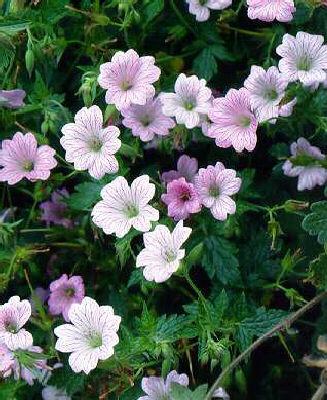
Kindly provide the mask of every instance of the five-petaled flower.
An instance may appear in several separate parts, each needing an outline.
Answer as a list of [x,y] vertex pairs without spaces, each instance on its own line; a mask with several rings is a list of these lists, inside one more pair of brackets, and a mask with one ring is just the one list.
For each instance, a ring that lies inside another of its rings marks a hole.
[[73,123],[68,123],[62,127],[63,136],[60,140],[61,144],[66,151],[65,159],[69,162],[73,162],[76,170],[82,171],[87,170],[93,178],[100,179],[107,173],[112,174],[117,173],[119,168],[118,162],[115,156],[121,145],[121,142],[119,138],[120,132],[116,126],[111,126],[103,127],[103,116],[99,107],[95,105],[88,108],[84,107],[76,113]]
[[10,350],[25,349],[33,345],[33,338],[30,332],[23,328],[31,316],[31,305],[29,301],[25,299],[21,301],[19,296],[12,296],[8,301],[8,302],[0,306],[0,343],[4,343]]
[[171,275],[178,270],[181,261],[185,255],[185,250],[181,248],[183,244],[188,238],[192,232],[192,228],[184,227],[182,221],[179,221],[172,232],[164,225],[158,224],[152,232],[145,233],[143,236],[144,244],[145,248],[138,254],[136,261],[136,267],[143,267],[143,274],[146,280],[160,283],[165,281],[170,278]]
[[147,203],[155,196],[155,185],[149,182],[149,176],[143,175],[134,180],[130,186],[125,178],[120,176],[110,183],[103,187],[101,194],[102,200],[95,205],[92,212],[92,216],[93,222],[101,228],[107,234],[111,234],[115,233],[120,238],[126,235],[132,227],[141,232],[145,232],[151,230],[151,221],[159,221],[159,212]]
[[232,169],[226,169],[222,163],[217,162],[215,166],[210,165],[206,168],[201,168],[195,178],[195,187],[201,202],[205,207],[209,208],[214,217],[219,220],[226,220],[229,213],[230,214],[234,214],[236,210],[236,202],[230,197],[239,191],[241,186],[241,179],[236,176],[236,171]]
[[114,314],[114,309],[110,306],[99,306],[95,300],[89,297],[85,297],[80,304],[74,304],[69,308],[68,316],[71,323],[58,326],[53,331],[58,338],[55,347],[59,351],[65,353],[71,353],[69,357],[69,364],[74,372],[79,372],[83,371],[87,374],[97,366],[99,360],[105,360],[114,354],[114,347],[120,342],[117,333],[121,321],[121,317]]
[[154,57],[150,56],[146,56],[140,57],[132,48],[126,52],[118,51],[112,58],[110,62],[105,63],[100,66],[100,73],[98,80],[101,87],[107,90],[105,98],[108,104],[115,104],[118,110],[125,108],[132,104],[144,105],[148,99],[153,97],[155,93],[155,89],[153,83],[159,79],[161,71],[158,67],[154,65],[155,61]]
[[6,139],[2,141],[2,147],[0,150],[0,174],[0,181],[3,182],[7,181],[11,185],[15,184],[24,178],[34,182],[37,180],[47,180],[50,175],[50,170],[54,168],[57,164],[57,163],[54,157],[55,151],[53,148],[47,145],[42,145],[37,148],[37,141],[32,133],[26,133],[16,132],[12,139]]

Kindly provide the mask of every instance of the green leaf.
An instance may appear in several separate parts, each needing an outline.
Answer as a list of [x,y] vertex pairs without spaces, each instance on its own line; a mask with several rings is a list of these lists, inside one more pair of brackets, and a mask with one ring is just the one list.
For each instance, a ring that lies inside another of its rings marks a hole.
[[327,253],[323,253],[318,256],[319,257],[311,262],[309,268],[309,275],[308,279],[315,285],[320,288],[326,290],[327,288]]
[[210,278],[217,277],[224,285],[240,281],[239,262],[235,255],[236,253],[236,248],[234,244],[221,237],[210,236],[204,239],[204,248],[202,260],[202,264],[207,273]]
[[93,182],[85,182],[78,184],[75,188],[76,192],[71,195],[67,200],[67,203],[71,209],[76,210],[81,210],[86,211],[90,209],[100,198],[100,194],[102,187],[101,183]]
[[302,223],[303,229],[307,231],[311,235],[317,235],[318,242],[323,245],[327,243],[327,201],[321,201],[312,204],[311,209],[312,213],[311,213],[305,217]]
[[261,307],[256,310],[256,314],[254,316],[243,319],[237,329],[235,336],[236,342],[241,351],[243,351],[250,346],[254,337],[258,337],[263,335],[283,320],[287,316],[287,312],[280,310],[275,309],[267,310],[263,307]]
[[145,17],[145,22],[146,24],[150,22],[163,11],[164,7],[164,0],[149,0],[145,2],[147,3],[144,9]]
[[10,64],[15,55],[15,48],[8,37],[0,33],[0,72],[4,71]]
[[208,386],[209,385],[202,385],[197,388],[193,392],[188,388],[179,384],[175,383],[171,384],[170,397],[173,400],[202,400],[204,399],[207,392]]
[[24,30],[28,27],[29,23],[30,22],[24,21],[14,21],[10,22],[0,23],[0,33],[2,33],[8,35],[13,35]]
[[118,238],[116,241],[115,246],[118,259],[121,267],[123,268],[126,264],[129,258],[132,254],[132,252],[131,243],[134,238],[139,235],[139,232],[135,230],[131,230],[127,235],[120,239]]
[[217,73],[218,69],[217,63],[214,55],[212,52],[210,47],[207,47],[202,50],[198,56],[194,59],[193,64],[193,69],[196,74],[201,78],[203,78],[207,80],[208,81]]

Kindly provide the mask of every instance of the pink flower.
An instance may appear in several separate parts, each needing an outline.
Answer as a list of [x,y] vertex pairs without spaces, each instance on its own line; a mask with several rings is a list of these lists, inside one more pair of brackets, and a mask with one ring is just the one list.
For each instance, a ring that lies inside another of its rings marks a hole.
[[161,400],[165,399],[169,400],[171,398],[170,393],[171,388],[171,384],[174,383],[187,387],[189,384],[189,379],[186,374],[179,374],[174,370],[167,375],[166,381],[162,378],[152,377],[147,378],[143,378],[141,383],[142,389],[147,396],[142,396],[137,399],[140,400]]
[[54,157],[55,153],[54,149],[47,145],[42,145],[37,148],[37,141],[32,133],[23,134],[18,131],[11,140],[7,139],[2,141],[2,149],[0,149],[0,166],[3,166],[0,170],[0,181],[2,182],[6,181],[10,184],[14,184],[25,178],[31,181],[42,180],[48,179],[50,175],[50,170],[54,168],[57,164],[57,163]]
[[[297,189],[300,191],[307,190],[312,190],[317,185],[321,186],[325,184],[327,180],[327,169],[315,164],[315,160],[322,160],[327,157],[323,154],[322,154],[319,148],[311,145],[305,138],[299,138],[297,141],[291,144],[291,151],[292,157],[284,163],[283,167],[284,175],[291,177],[298,177]],[[292,158],[302,158],[306,161],[308,161],[308,165],[304,166],[294,165],[292,162]]]
[[171,129],[175,126],[175,122],[170,118],[166,116],[162,113],[162,105],[160,100],[157,98],[155,99],[148,99],[145,105],[131,105],[127,108],[122,110],[121,112],[123,116],[122,124],[131,129],[134,136],[139,136],[142,141],[147,142],[153,139],[155,135],[164,136],[169,135],[169,129]]
[[19,89],[15,89],[13,90],[0,90],[0,106],[6,107],[9,108],[18,108],[24,105],[23,101],[26,95],[26,91]]
[[112,58],[110,62],[105,63],[100,66],[100,73],[98,80],[101,87],[107,90],[105,98],[108,104],[115,104],[118,110],[125,108],[132,104],[144,105],[147,99],[152,98],[155,93],[155,89],[152,84],[158,80],[161,72],[159,68],[154,65],[155,61],[154,57],[150,56],[140,57],[132,48],[126,52],[118,51]]
[[85,290],[83,281],[82,277],[78,276],[73,276],[69,278],[65,273],[57,280],[53,281],[50,285],[50,295],[48,301],[49,308],[49,312],[53,315],[57,315],[62,314],[65,321],[69,322],[68,312],[72,304],[78,303],[79,304],[81,303],[85,295]]
[[186,155],[183,155],[179,157],[177,164],[177,171],[173,170],[172,170],[168,172],[164,172],[161,177],[163,182],[168,183],[179,178],[184,177],[187,182],[192,182],[198,170],[198,162],[196,158],[192,158]]
[[4,343],[10,350],[23,349],[30,347],[33,343],[33,338],[30,332],[23,328],[31,316],[31,305],[28,300],[20,300],[20,296],[12,296],[5,304],[0,306],[0,343]]
[[121,146],[121,142],[119,138],[120,132],[116,126],[111,126],[103,127],[103,118],[101,110],[98,106],[94,105],[89,108],[84,107],[78,111],[74,118],[75,123],[68,123],[62,127],[63,136],[60,140],[61,144],[66,151],[65,159],[69,162],[73,162],[76,170],[82,171],[87,170],[92,177],[96,179],[101,179],[107,173],[112,174],[118,172],[119,166],[115,155]]
[[279,104],[285,95],[285,91],[288,85],[288,80],[280,73],[276,67],[270,67],[266,72],[261,66],[252,66],[250,76],[245,80],[244,85],[249,92],[251,105],[254,110],[259,122],[270,121],[277,118],[280,114],[280,109]]
[[160,96],[163,106],[162,107],[163,112],[166,116],[175,117],[178,124],[184,124],[186,128],[191,129],[199,125],[202,115],[206,115],[210,106],[211,95],[211,90],[206,85],[206,81],[203,79],[198,80],[197,76],[193,75],[189,77],[182,73],[178,77],[175,83],[175,93],[162,93]]
[[201,209],[201,205],[197,194],[192,183],[187,183],[184,177],[174,180],[167,185],[167,194],[163,194],[161,197],[162,201],[168,206],[168,216],[173,217],[175,221],[187,219],[190,215],[190,214],[199,212]]
[[295,37],[289,34],[284,34],[282,44],[277,47],[275,52],[283,58],[279,62],[279,69],[291,83],[298,80],[306,86],[310,86],[316,83],[322,82],[326,79],[327,59],[327,46],[323,45],[324,41],[324,37],[321,35],[315,35],[304,32],[298,32]]
[[210,209],[213,216],[219,220],[226,220],[229,213],[230,214],[234,214],[236,210],[236,205],[234,201],[230,196],[234,195],[240,190],[241,184],[241,179],[236,176],[236,171],[231,169],[226,169],[222,163],[217,162],[215,166],[210,165],[206,168],[201,168],[195,178],[195,187],[201,202],[204,206]]
[[196,16],[196,20],[200,22],[202,22],[208,20],[210,16],[210,9],[215,10],[220,10],[224,9],[228,7],[232,4],[232,0],[185,0],[187,1],[185,2],[189,4],[189,12],[194,15]]
[[293,0],[247,0],[248,10],[248,17],[251,19],[258,19],[262,21],[269,22],[275,20],[282,22],[290,22],[293,18],[293,14],[296,10]]
[[237,152],[241,152],[244,148],[251,152],[255,148],[257,140],[256,132],[258,125],[258,121],[254,114],[250,99],[250,94],[247,89],[243,88],[238,90],[230,89],[225,97],[214,99],[213,105],[208,114],[213,123],[210,127],[208,132],[208,136],[215,138],[217,146],[225,148],[228,147],[233,146]]
[[40,208],[42,211],[41,220],[46,222],[48,226],[52,223],[56,225],[61,225],[67,228],[73,228],[73,221],[65,216],[68,209],[68,205],[63,201],[68,198],[69,195],[66,189],[61,189],[63,190],[58,190],[52,193],[50,201],[46,201],[40,204]]
[[[42,382],[46,377],[48,373],[48,368],[46,364],[46,360],[42,359],[37,359],[36,354],[34,354],[33,358],[21,355],[20,353],[24,353],[24,351],[20,350],[13,353],[5,344],[0,344],[0,373],[4,378],[8,378],[12,375],[15,380],[23,379],[30,385],[34,385],[34,380],[37,380],[42,383]],[[43,353],[43,349],[37,346],[31,346],[26,349],[29,353]],[[26,361],[26,363],[21,363],[20,359]]]

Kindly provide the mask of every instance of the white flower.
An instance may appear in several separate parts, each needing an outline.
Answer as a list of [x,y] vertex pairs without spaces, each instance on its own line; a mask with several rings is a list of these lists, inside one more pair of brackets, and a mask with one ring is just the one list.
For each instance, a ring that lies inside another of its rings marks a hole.
[[83,371],[87,374],[97,366],[99,360],[105,360],[114,354],[114,347],[120,342],[117,333],[121,321],[121,317],[114,314],[113,308],[109,306],[99,306],[96,301],[89,297],[85,297],[80,305],[76,303],[71,306],[68,315],[72,324],[66,324],[55,327],[54,332],[58,339],[55,346],[56,350],[66,353],[71,353],[69,357],[69,364],[74,372],[79,372]]
[[136,267],[145,267],[143,270],[143,274],[146,280],[150,281],[154,281],[158,283],[166,281],[179,267],[181,261],[185,255],[185,250],[180,248],[188,238],[192,232],[192,228],[183,227],[183,221],[179,221],[172,233],[169,230],[165,225],[158,224],[153,232],[145,233],[143,236],[145,248],[141,251],[136,260]]
[[42,393],[42,399],[45,400],[71,400],[71,397],[67,395],[66,391],[64,389],[60,389],[54,386],[47,386],[43,388]]
[[177,123],[184,124],[186,128],[191,129],[199,125],[202,116],[207,114],[209,108],[211,103],[211,90],[206,87],[206,81],[203,79],[199,79],[194,75],[187,77],[182,72],[178,77],[175,83],[175,93],[162,93],[160,97],[162,104],[162,111],[167,116],[176,118]]
[[31,305],[27,299],[21,301],[19,296],[13,296],[5,304],[0,306],[0,343],[4,343],[10,350],[25,349],[33,345],[33,338],[31,334],[23,328],[23,327],[31,316]]
[[250,101],[259,122],[270,121],[276,118],[280,115],[280,109],[279,105],[282,99],[284,98],[286,89],[289,81],[282,75],[276,67],[270,67],[266,72],[262,67],[253,65],[250,74],[244,83],[245,88],[248,89],[250,96]]
[[143,175],[134,180],[130,186],[124,177],[118,177],[110,183],[102,188],[101,195],[103,199],[94,206],[92,213],[93,222],[101,228],[107,234],[115,233],[120,238],[127,234],[132,227],[139,231],[144,232],[151,230],[151,221],[159,221],[159,212],[147,203],[155,196],[155,185],[149,182],[149,176]]
[[289,34],[284,34],[282,44],[277,47],[275,52],[283,58],[279,62],[279,69],[291,82],[299,80],[301,82],[306,86],[310,86],[316,83],[322,82],[326,79],[327,59],[327,46],[323,45],[324,41],[324,37],[321,35],[315,35],[304,32],[298,32],[295,37]]
[[94,179],[101,179],[107,173],[117,173],[119,166],[115,154],[121,146],[121,142],[118,138],[120,134],[119,129],[115,126],[108,126],[103,129],[103,118],[102,113],[99,107],[95,105],[88,108],[84,107],[78,111],[74,118],[75,123],[68,123],[62,127],[63,136],[60,140],[61,144],[66,151],[65,159],[69,162],[73,162],[76,170],[82,171],[87,170]]
[[232,0],[185,0],[187,1],[185,2],[189,4],[189,12],[194,15],[196,16],[196,20],[200,22],[202,22],[208,20],[210,16],[210,9],[215,10],[220,10],[224,9],[228,7],[232,4]]

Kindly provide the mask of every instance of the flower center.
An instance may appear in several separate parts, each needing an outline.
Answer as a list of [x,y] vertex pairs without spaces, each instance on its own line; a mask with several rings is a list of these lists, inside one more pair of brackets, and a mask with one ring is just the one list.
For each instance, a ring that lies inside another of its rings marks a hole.
[[152,122],[151,118],[147,115],[146,115],[140,119],[140,123],[145,127],[148,127]]
[[305,71],[309,71],[311,68],[312,61],[311,60],[308,56],[302,56],[304,57],[300,57],[297,62],[297,68],[300,70]]
[[133,218],[137,216],[138,216],[139,212],[138,208],[134,204],[130,204],[126,206],[124,211],[125,211],[126,216],[129,218]]
[[5,330],[8,332],[13,333],[17,333],[18,330],[16,325],[13,323],[9,321],[7,322],[5,322]]
[[65,289],[65,296],[70,298],[74,296],[75,292],[75,289],[73,288],[69,288]]
[[246,128],[250,126],[251,122],[251,118],[247,116],[240,116],[238,120],[239,125],[242,127]]
[[96,152],[100,152],[102,148],[103,143],[102,142],[99,138],[95,137],[90,140],[88,144],[91,151]]
[[195,102],[190,100],[186,101],[185,100],[184,105],[183,103],[185,109],[189,111],[193,110],[195,106]]
[[216,186],[211,186],[209,189],[209,194],[211,197],[215,197],[215,198],[219,196],[219,188]]
[[101,346],[102,346],[103,341],[102,340],[102,335],[100,333],[96,332],[91,332],[89,338],[88,343],[91,348],[97,348]]
[[34,163],[32,161],[28,160],[27,160],[25,161],[24,161],[22,166],[24,171],[26,172],[30,172],[32,171],[34,167]]
[[183,201],[189,201],[191,198],[191,194],[189,190],[185,190],[180,194],[179,199]]
[[167,262],[170,263],[174,261],[175,261],[176,257],[176,255],[175,251],[171,250],[167,250],[165,253],[164,257]]
[[124,81],[122,81],[120,85],[120,87],[123,91],[127,91],[132,88],[133,85],[132,85],[130,81],[126,80]]
[[278,96],[278,94],[276,90],[274,89],[268,89],[265,94],[266,99],[270,100],[272,101],[277,100]]

